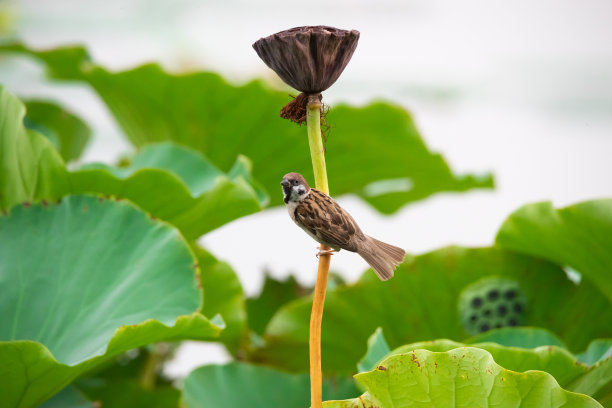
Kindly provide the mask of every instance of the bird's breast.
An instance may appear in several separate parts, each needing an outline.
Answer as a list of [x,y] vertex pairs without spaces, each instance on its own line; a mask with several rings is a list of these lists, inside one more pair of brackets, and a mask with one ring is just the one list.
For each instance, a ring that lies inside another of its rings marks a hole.
[[300,204],[297,202],[289,201],[286,205],[289,215],[294,222],[296,222],[295,215],[295,211],[297,207]]

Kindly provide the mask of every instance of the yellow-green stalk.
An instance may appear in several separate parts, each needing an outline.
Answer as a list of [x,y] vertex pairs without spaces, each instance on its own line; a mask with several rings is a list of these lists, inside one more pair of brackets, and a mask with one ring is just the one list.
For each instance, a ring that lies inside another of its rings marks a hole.
[[[331,256],[326,254],[320,256],[316,283],[314,293],[310,324],[309,348],[310,354],[311,404],[311,408],[322,408],[322,382],[321,359],[321,325]],[[310,96],[307,106],[307,123],[308,137],[315,180],[315,185],[317,189],[329,195],[323,143],[322,143],[320,122],[321,104],[317,96]],[[321,245],[321,250],[329,250],[327,246]]]

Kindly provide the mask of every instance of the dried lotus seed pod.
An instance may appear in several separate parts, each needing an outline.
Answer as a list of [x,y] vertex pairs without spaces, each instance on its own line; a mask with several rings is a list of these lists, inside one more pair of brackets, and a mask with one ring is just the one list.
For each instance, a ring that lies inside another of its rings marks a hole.
[[262,38],[253,44],[253,48],[268,67],[275,71],[284,82],[302,93],[286,106],[281,112],[281,116],[292,120],[297,123],[305,122],[305,111],[310,95],[317,95],[329,88],[339,77],[350,60],[357,45],[359,37],[359,32],[355,30],[343,30],[326,26],[305,26],[290,29]]

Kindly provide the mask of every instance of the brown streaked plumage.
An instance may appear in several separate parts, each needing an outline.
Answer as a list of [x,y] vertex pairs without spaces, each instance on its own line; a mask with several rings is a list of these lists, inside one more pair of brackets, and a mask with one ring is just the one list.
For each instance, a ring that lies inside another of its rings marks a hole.
[[293,221],[318,242],[328,246],[337,251],[341,249],[358,253],[374,270],[381,280],[390,279],[393,275],[393,270],[404,260],[405,254],[404,250],[377,240],[363,233],[353,218],[328,195],[318,190],[310,188],[304,178],[298,173],[288,173],[283,178],[281,184],[283,188],[284,198],[289,214]]

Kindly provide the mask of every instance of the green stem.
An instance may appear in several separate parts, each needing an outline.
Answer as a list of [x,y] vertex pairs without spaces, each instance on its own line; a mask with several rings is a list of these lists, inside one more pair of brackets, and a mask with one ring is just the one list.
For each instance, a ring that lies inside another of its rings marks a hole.
[[158,370],[158,366],[168,358],[170,351],[170,349],[167,343],[157,343],[151,349],[138,376],[138,380],[142,388],[151,390],[155,388],[155,384],[157,379]]
[[[310,322],[309,347],[310,363],[311,395],[311,408],[322,408],[322,382],[321,359],[321,325],[331,256],[327,254],[319,257],[318,273],[313,296],[313,303]],[[325,193],[329,194],[324,152],[321,136],[320,119],[321,104],[317,96],[309,96],[307,108],[307,122],[308,136],[315,179],[316,188]],[[327,246],[321,245],[322,250],[329,249]]]
[[307,107],[307,123],[308,137],[315,180],[315,185],[317,189],[329,195],[329,190],[327,176],[323,144],[322,142],[320,121],[321,103],[316,96],[309,96],[309,99]]

